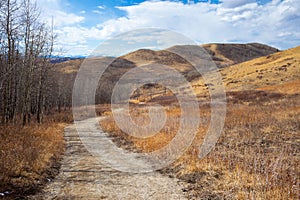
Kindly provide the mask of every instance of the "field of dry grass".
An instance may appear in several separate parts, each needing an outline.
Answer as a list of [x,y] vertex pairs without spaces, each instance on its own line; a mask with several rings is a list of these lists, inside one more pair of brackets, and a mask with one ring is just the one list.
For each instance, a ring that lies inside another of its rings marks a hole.
[[[175,176],[189,183],[189,185],[185,190],[190,198],[205,199],[299,199],[300,193],[300,173],[299,169],[300,161],[300,95],[299,91],[300,69],[300,46],[286,51],[280,52],[219,70],[221,74],[227,95],[227,112],[224,129],[215,147],[205,159],[198,159],[199,147],[202,143],[210,122],[210,111],[207,82],[212,89],[219,86],[214,85],[214,77],[206,80],[206,86],[202,78],[191,81],[200,101],[201,123],[194,141],[187,151],[171,166],[160,171],[171,176]],[[157,103],[165,106],[168,119],[163,129],[154,136],[146,140],[132,137],[121,131],[115,123],[111,114],[106,120],[101,121],[102,127],[116,137],[115,141],[121,146],[141,152],[149,152],[160,148],[170,142],[177,132],[181,112],[175,98],[171,95],[155,97],[144,105],[145,106]],[[136,123],[147,124],[149,121],[147,109],[135,102],[131,106],[131,115],[134,120],[140,118]]]
[[24,195],[34,193],[44,184],[52,179],[58,173],[59,167],[59,161],[64,151],[64,144],[63,131],[66,124],[71,122],[73,117],[68,113],[57,113],[45,118],[45,123],[42,124],[32,123],[24,127],[14,124],[3,126],[0,127],[0,177],[0,193],[5,195],[6,198],[20,198]]
[[[299,186],[300,142],[299,129],[300,115],[299,111],[300,107],[300,99],[298,95],[284,95],[253,91],[235,92],[228,93],[229,100],[225,126],[222,135],[213,151],[205,158],[201,160],[198,157],[199,149],[210,121],[210,106],[200,106],[203,125],[199,129],[194,142],[181,158],[170,167],[161,171],[172,176],[176,176],[189,183],[189,187],[185,189],[191,197],[199,198],[226,199],[295,199],[299,198]],[[148,152],[162,147],[172,140],[178,128],[178,121],[180,117],[180,109],[175,105],[167,107],[168,120],[161,132],[148,139],[140,139],[131,137],[122,132],[116,125],[113,120],[112,116],[101,122],[103,128],[117,138],[116,140],[121,146],[132,147],[137,151],[144,152]],[[147,123],[147,113],[145,108],[132,107],[132,111],[131,115],[133,118],[138,115],[144,119],[144,123]]]

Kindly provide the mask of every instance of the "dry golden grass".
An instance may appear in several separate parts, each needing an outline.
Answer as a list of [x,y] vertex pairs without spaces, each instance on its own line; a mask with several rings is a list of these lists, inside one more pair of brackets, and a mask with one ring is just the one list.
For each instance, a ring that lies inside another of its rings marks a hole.
[[276,85],[282,83],[299,79],[300,71],[300,66],[299,68],[300,60],[300,46],[292,49],[274,54],[264,57],[256,59],[230,67],[221,71],[224,77],[226,76],[224,81],[227,89],[235,90],[246,89],[252,89],[265,86],[272,85]]
[[[210,120],[210,108],[207,106],[201,106],[201,117],[204,124],[199,130],[193,144],[177,162],[169,168],[164,170],[165,174],[170,171],[178,177],[190,183],[190,186],[185,190],[189,192],[190,197],[201,198],[252,199],[297,199],[299,194],[299,172],[300,140],[299,131],[300,115],[299,111],[300,101],[299,96],[289,96],[277,94],[270,94],[257,91],[248,91],[244,92],[235,92],[229,93],[229,100],[225,126],[222,135],[213,151],[205,158],[201,160],[197,156]],[[163,129],[156,135],[147,140],[129,137],[118,128],[111,117],[101,122],[102,127],[116,137],[124,139],[121,144],[131,145],[139,151],[146,152],[152,151],[166,145],[174,136],[178,128],[178,120],[180,117],[180,109],[177,107],[167,107],[168,121]],[[147,114],[144,108],[134,107],[132,115],[133,119],[138,115],[144,119],[147,124]]]
[[50,116],[48,116],[43,124],[32,123],[24,127],[15,124],[11,124],[0,127],[0,192],[7,192],[11,193],[6,198],[21,198],[23,194],[33,193],[39,189],[46,182],[54,177],[58,171],[59,167],[59,160],[61,157],[64,150],[64,140],[63,135],[64,127],[73,119],[69,113],[57,113]]
[[[120,140],[119,142],[122,144],[126,144],[126,140],[130,144],[134,143],[137,151],[150,152],[163,147],[170,141],[173,139],[176,134],[175,129],[177,130],[178,128],[180,117],[180,109],[176,109],[172,110],[167,110],[168,116],[165,127],[158,133],[151,137],[145,139],[141,138],[140,139],[127,135],[122,132],[114,121],[111,113],[107,113],[108,117],[100,121],[102,127],[113,136]],[[140,107],[137,110],[133,105],[131,108],[131,116],[133,120],[137,124],[142,125],[146,125],[149,123],[149,119],[147,109]]]
[[[299,100],[293,98],[291,99],[280,99],[278,103],[262,102],[266,105],[256,104],[245,105],[243,102],[233,104],[229,104],[224,133],[214,151],[204,160],[199,162],[200,168],[208,164],[219,167],[223,165],[228,174],[224,178],[232,181],[232,184],[226,183],[226,187],[236,188],[236,191],[242,199],[256,198],[257,199],[265,199],[269,198],[276,199],[297,199],[299,188],[299,172],[298,168],[299,164],[299,127],[300,117],[299,112],[293,110],[295,106],[300,104]],[[267,99],[271,101],[275,99]]]
[[267,86],[265,87],[255,89],[257,90],[266,91],[277,92],[275,93],[291,94],[295,94],[299,93],[300,83],[300,79],[298,80],[296,80],[290,81],[286,83],[282,83],[278,85]]
[[63,74],[68,74],[77,73],[83,61],[83,59],[74,59],[76,60],[71,60],[60,63],[59,62],[56,66],[56,70],[62,73]]
[[[253,90],[259,88],[263,88],[280,84],[286,84],[290,82],[296,81],[293,90],[297,93],[299,90],[299,82],[297,82],[300,78],[300,46],[298,47],[281,52],[255,59],[235,65],[218,70],[222,76],[224,84],[226,91],[230,91]],[[197,94],[203,95],[207,93],[205,84],[212,84],[211,88],[218,87],[214,85],[216,76],[213,76],[205,81],[201,77],[195,80],[193,80],[192,84]]]

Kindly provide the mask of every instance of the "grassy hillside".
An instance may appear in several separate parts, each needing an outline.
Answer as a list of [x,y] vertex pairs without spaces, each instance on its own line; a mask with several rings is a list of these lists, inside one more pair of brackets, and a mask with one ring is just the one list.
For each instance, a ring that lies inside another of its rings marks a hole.
[[[290,91],[290,93],[298,93],[300,74],[300,46],[295,48],[291,49],[255,59],[245,62],[227,67],[219,70],[219,71],[222,76],[222,80],[224,85],[227,92],[232,91],[259,90],[264,90],[282,92]],[[200,77],[195,80],[194,79],[192,83],[198,95],[208,95],[207,85],[211,85],[211,89],[218,86],[214,85],[215,79],[213,77],[205,81]]]
[[280,52],[267,56],[263,57],[239,64],[230,67],[222,70],[221,73],[223,75],[225,84],[227,89],[231,90],[235,90],[256,89],[256,88],[282,84],[295,81],[300,79],[300,46],[295,48]]
[[[198,159],[199,149],[210,123],[210,110],[207,86],[214,88],[214,76],[205,84],[201,78],[195,79],[192,83],[199,97],[202,97],[200,108],[202,123],[198,130],[195,140],[180,159],[171,166],[160,172],[177,177],[190,184],[184,190],[190,198],[199,199],[298,199],[299,192],[300,136],[299,128],[300,120],[299,110],[300,106],[300,93],[299,89],[300,73],[300,46],[292,49],[262,57],[225,68],[219,70],[222,75],[227,95],[227,111],[225,125],[221,136],[213,151],[203,159]],[[167,113],[168,119],[164,128],[154,136],[146,139],[133,138],[121,131],[115,123],[111,114],[107,113],[110,117],[101,122],[102,127],[114,137],[117,144],[128,149],[133,148],[137,151],[150,152],[165,146],[173,139],[177,131],[181,112],[176,98],[172,98],[172,93],[164,95],[159,95],[141,106],[131,104],[131,117],[138,123],[146,124],[149,122],[147,106],[153,103],[164,104]]]

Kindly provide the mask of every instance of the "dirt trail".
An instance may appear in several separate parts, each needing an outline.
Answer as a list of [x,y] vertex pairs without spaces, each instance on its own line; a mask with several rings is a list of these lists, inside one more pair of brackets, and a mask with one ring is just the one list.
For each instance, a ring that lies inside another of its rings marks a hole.
[[[100,162],[97,158],[90,154],[82,143],[78,135],[75,125],[71,125],[65,129],[66,149],[60,172],[56,178],[51,182],[37,195],[29,197],[29,199],[115,199],[186,199],[182,191],[182,186],[178,179],[170,178],[163,175],[157,172],[138,174],[132,174],[118,171],[108,167]],[[100,133],[100,134],[96,141],[101,141],[106,142],[111,139],[104,133]],[[76,128],[83,130],[87,126],[83,123]],[[138,162],[143,163],[143,161]]]

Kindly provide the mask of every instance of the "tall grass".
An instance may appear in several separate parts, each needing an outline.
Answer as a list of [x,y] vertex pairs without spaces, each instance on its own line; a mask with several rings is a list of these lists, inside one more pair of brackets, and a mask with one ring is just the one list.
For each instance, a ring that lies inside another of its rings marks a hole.
[[[287,96],[276,94],[252,91],[234,92],[228,94],[228,100],[227,113],[225,125],[223,132],[217,144],[212,152],[205,158],[201,160],[198,158],[199,146],[201,145],[208,126],[210,122],[210,107],[204,105],[200,107],[202,124],[193,143],[181,158],[168,168],[163,170],[164,173],[170,173],[190,183],[186,190],[191,198],[247,199],[298,199],[299,195],[300,133],[300,99],[298,95]],[[112,116],[101,122],[102,127],[116,137],[129,141],[137,151],[147,152],[152,151],[165,145],[174,137],[178,128],[178,120],[180,117],[180,109],[177,107],[167,106],[168,121],[165,127],[155,136],[147,140],[130,137],[121,131],[114,122]],[[135,107],[135,115],[145,116],[145,121],[147,117],[145,110]]]
[[54,177],[58,170],[58,162],[64,150],[64,142],[63,133],[66,122],[70,122],[72,118],[70,114],[62,113],[58,113],[45,118],[45,123],[39,124],[33,122],[25,127],[14,124],[5,125],[0,127],[0,193],[10,194],[15,197],[23,194],[32,193],[39,189],[40,186]]

